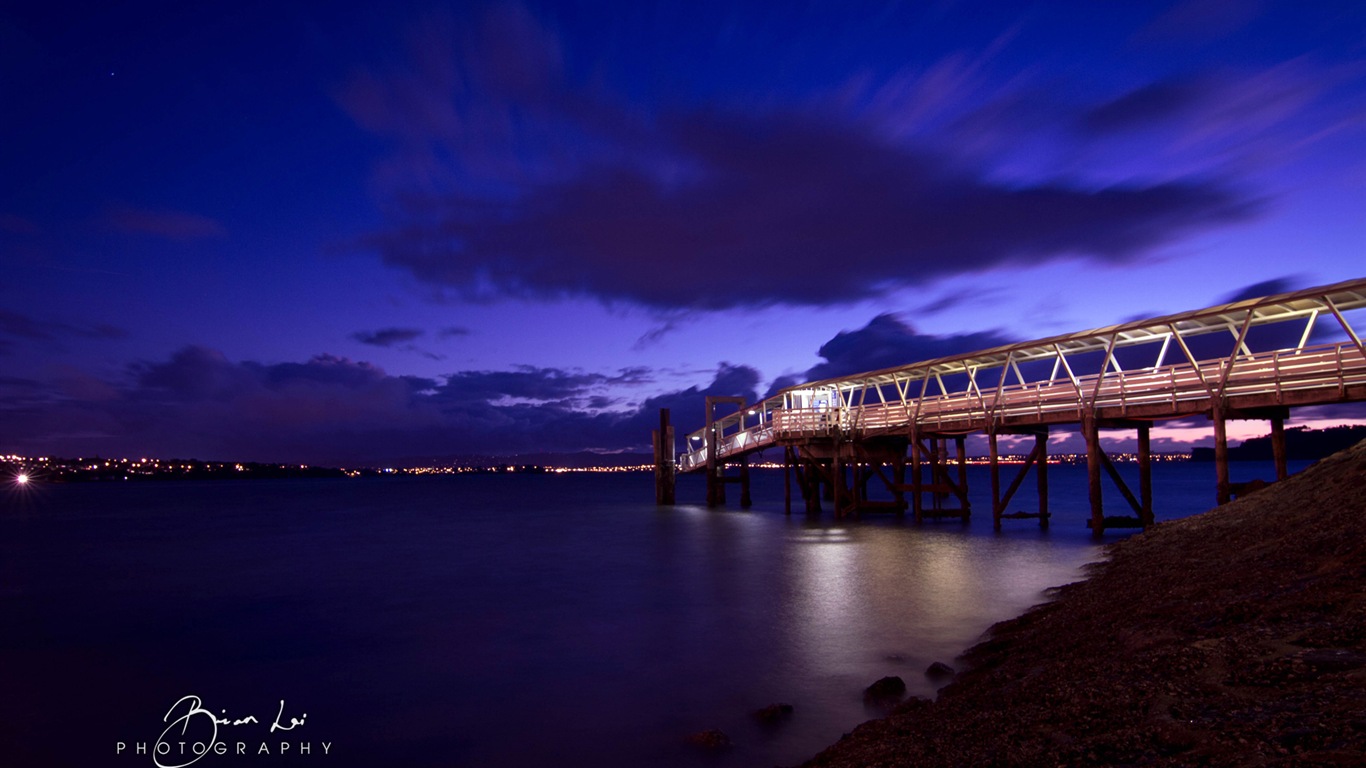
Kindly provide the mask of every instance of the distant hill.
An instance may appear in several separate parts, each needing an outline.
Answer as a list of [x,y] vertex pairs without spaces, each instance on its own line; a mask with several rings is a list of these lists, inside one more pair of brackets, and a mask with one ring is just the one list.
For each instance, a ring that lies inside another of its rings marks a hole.
[[[1303,427],[1286,429],[1285,433],[1287,456],[1294,460],[1318,460],[1350,447],[1366,439],[1366,425],[1342,425],[1321,430],[1316,430]],[[1274,459],[1270,435],[1247,439],[1239,445],[1229,447],[1229,460],[1234,461],[1269,461]],[[1214,461],[1213,448],[1193,448],[1192,461]]]

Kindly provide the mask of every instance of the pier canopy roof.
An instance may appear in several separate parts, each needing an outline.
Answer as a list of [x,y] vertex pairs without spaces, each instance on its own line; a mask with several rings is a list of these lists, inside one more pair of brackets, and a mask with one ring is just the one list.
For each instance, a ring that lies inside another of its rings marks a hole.
[[[1093,352],[1110,352],[1118,348],[1166,341],[1174,337],[1185,338],[1216,332],[1230,332],[1237,338],[1246,328],[1297,320],[1308,320],[1324,313],[1331,314],[1360,348],[1361,341],[1342,316],[1343,312],[1366,307],[1366,277],[1328,285],[1121,324],[882,369],[795,385],[775,394],[771,400],[793,391],[877,386],[937,375],[959,374],[965,371],[996,368],[1038,360],[1050,360]],[[1310,330],[1306,327],[1301,346],[1307,341]]]

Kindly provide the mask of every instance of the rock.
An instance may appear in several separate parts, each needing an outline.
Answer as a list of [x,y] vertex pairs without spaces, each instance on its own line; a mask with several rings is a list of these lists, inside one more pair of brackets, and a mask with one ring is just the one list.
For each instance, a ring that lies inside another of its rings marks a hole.
[[954,669],[946,664],[936,661],[929,666],[925,672],[926,677],[935,680],[953,677],[956,673]]
[[866,688],[864,692],[864,702],[879,704],[897,703],[905,696],[906,688],[904,681],[898,676],[888,676],[882,678]]
[[1110,545],[1105,561],[1085,571],[1087,579],[1058,590],[1053,600],[993,628],[987,640],[963,654],[972,671],[939,692],[934,704],[902,703],[810,761],[811,768],[861,768],[894,765],[939,768],[985,765],[1303,766],[1360,765],[1366,750],[1366,706],[1361,694],[1366,676],[1366,613],[1359,574],[1366,573],[1366,548],[1361,545],[1366,505],[1366,443],[1362,444],[1244,498],[1192,517],[1163,523]]
[[792,715],[794,708],[791,704],[781,703],[775,703],[754,711],[751,713],[751,717],[763,725],[776,725],[786,720]]
[[727,734],[718,729],[709,729],[692,734],[686,739],[689,743],[701,748],[712,751],[718,751],[730,748],[733,744]]

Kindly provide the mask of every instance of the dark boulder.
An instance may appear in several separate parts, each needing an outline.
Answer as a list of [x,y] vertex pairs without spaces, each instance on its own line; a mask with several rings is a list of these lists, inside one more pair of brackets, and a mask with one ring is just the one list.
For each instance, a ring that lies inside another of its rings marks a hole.
[[752,712],[751,717],[762,725],[776,725],[787,720],[793,714],[794,706],[784,703],[775,703]]
[[906,694],[906,687],[904,681],[898,676],[887,676],[867,687],[864,692],[864,700],[869,703],[876,704],[894,704],[900,701]]
[[710,729],[695,733],[689,736],[687,740],[690,744],[709,751],[718,751],[730,748],[733,744],[727,734],[718,729]]
[[946,664],[936,661],[929,666],[925,671],[925,675],[932,680],[939,680],[953,677],[956,673],[954,669]]

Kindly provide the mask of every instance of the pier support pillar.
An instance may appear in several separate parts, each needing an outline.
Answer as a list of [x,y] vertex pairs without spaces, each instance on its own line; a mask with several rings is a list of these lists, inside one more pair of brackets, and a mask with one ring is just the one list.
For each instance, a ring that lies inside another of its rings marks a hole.
[[806,465],[805,473],[806,485],[806,490],[804,495],[806,504],[806,512],[808,516],[819,515],[821,511],[822,487],[820,476],[820,468],[815,461],[809,461]]
[[672,505],[676,503],[675,448],[674,428],[670,423],[670,412],[668,408],[660,408],[660,427],[653,435],[655,469],[656,505]]
[[[912,476],[910,484],[902,488],[911,492],[913,509],[916,521],[921,522],[925,518],[941,519],[947,517],[955,517],[967,522],[970,515],[970,504],[967,492],[967,479],[965,435],[944,436],[931,434],[913,436],[911,440],[912,456]],[[951,459],[948,446],[951,437],[954,443],[957,456]],[[925,482],[921,458],[928,464],[929,480]],[[951,497],[955,498],[961,503],[956,507],[950,507],[944,502]],[[956,480],[952,471],[951,460],[957,460]],[[929,508],[925,504],[924,494],[929,494]]]
[[1141,525],[1146,528],[1154,524],[1152,489],[1150,443],[1150,424],[1142,423],[1137,426],[1138,433],[1137,442],[1138,464],[1140,480],[1140,507],[1139,515]]
[[836,519],[840,519],[845,516],[844,467],[841,461],[839,447],[837,443],[832,459],[830,480],[831,492],[831,499]]
[[923,519],[922,496],[920,490],[923,479],[921,463],[921,443],[918,435],[913,432],[911,438],[911,466],[912,502],[913,518],[916,523],[921,523]]
[[785,494],[784,498],[785,504],[784,509],[787,516],[791,516],[792,506],[792,477],[793,449],[789,446],[784,446],[784,468]]
[[1093,413],[1085,413],[1082,419],[1082,430],[1087,449],[1088,492],[1091,514],[1090,526],[1093,536],[1099,537],[1103,535],[1104,527],[1104,519],[1101,477],[1103,458],[1099,438],[1097,421]]
[[[999,450],[995,433],[989,434],[989,443],[991,463],[993,506],[993,527],[1000,531],[1002,519],[1018,519],[1039,518],[1041,528],[1047,528],[1048,522],[1047,495],[1047,429],[1043,427],[1042,431],[1030,430],[1035,439],[1034,445],[1025,462],[1002,495],[1000,489],[999,466]],[[1006,510],[1011,500],[1026,478],[1032,467],[1038,473],[1039,493],[1039,509],[1038,513],[1020,512],[1007,514]]]
[[1048,529],[1050,515],[1048,507],[1048,449],[1049,429],[1045,426],[1035,437],[1035,448],[1038,452],[1037,477],[1037,486],[1039,501],[1040,528]]
[[1216,500],[1218,505],[1227,504],[1231,499],[1231,486],[1229,474],[1226,420],[1223,408],[1216,404],[1211,415],[1214,425],[1214,456],[1216,468]]
[[750,489],[750,476],[748,456],[741,456],[738,461],[739,463],[739,480],[741,488],[740,495],[740,505],[742,509],[748,509],[752,507],[752,499]]
[[947,438],[939,438],[933,441],[933,453],[931,475],[935,490],[932,495],[932,506],[936,513],[942,511],[944,507],[944,502],[947,497],[946,489],[948,482],[948,472],[947,468],[948,458]]
[[998,449],[997,436],[994,430],[988,430],[988,440],[990,476],[993,510],[993,528],[999,531],[1001,527],[1001,517],[1003,510],[1001,496],[1000,479],[998,459]]
[[1288,477],[1287,464],[1287,456],[1284,425],[1284,418],[1278,414],[1270,418],[1271,428],[1271,440],[1277,481],[1283,480]]
[[904,517],[906,505],[904,488],[906,483],[906,457],[903,450],[900,455],[893,462],[893,495],[897,508],[897,517]]
[[[716,406],[723,404],[732,404],[742,411],[745,406],[745,398],[735,397],[707,396],[705,400],[705,428],[707,456],[706,463],[707,506],[713,507],[725,504],[725,486],[727,479],[724,475],[725,462],[718,457],[720,445],[719,434],[715,425],[716,417]],[[743,466],[739,480],[742,484],[742,506],[748,497],[748,477],[747,466]]]
[[968,493],[968,486],[966,456],[966,436],[960,434],[954,438],[957,454],[957,470],[958,481],[956,493],[960,499],[962,512],[962,518],[965,523],[969,520],[971,511]]

